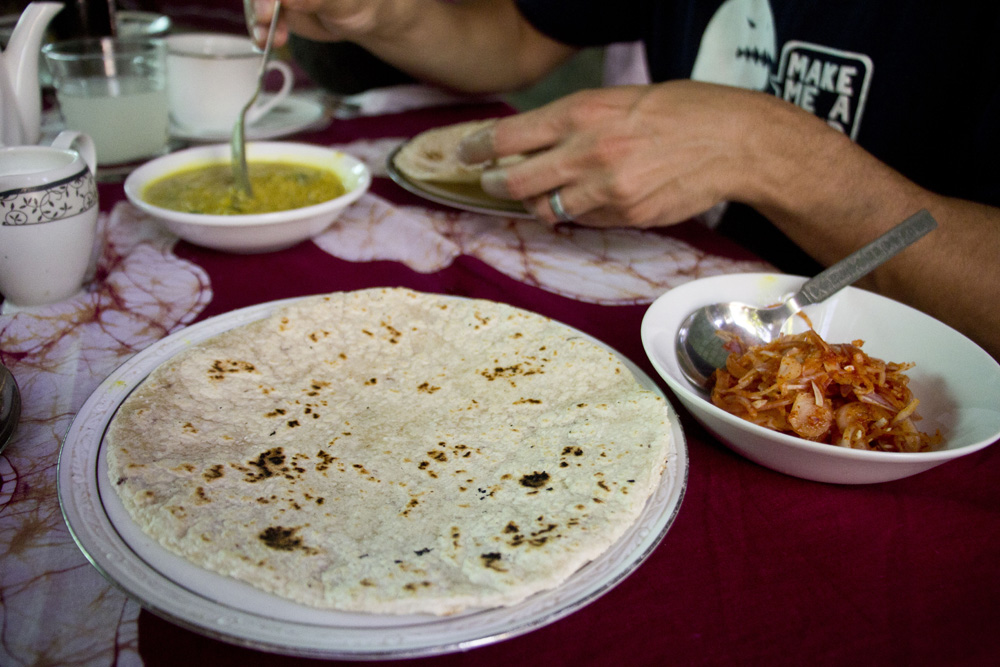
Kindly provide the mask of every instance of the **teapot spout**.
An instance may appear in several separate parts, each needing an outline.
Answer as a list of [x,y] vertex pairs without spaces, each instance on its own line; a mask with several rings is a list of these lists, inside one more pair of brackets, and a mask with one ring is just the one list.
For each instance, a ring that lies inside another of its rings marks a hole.
[[0,122],[0,145],[36,144],[40,138],[41,112],[41,98],[38,74],[41,47],[45,32],[55,15],[64,8],[64,4],[55,2],[32,2],[23,11],[12,34],[7,47],[0,56],[0,112],[4,118]]

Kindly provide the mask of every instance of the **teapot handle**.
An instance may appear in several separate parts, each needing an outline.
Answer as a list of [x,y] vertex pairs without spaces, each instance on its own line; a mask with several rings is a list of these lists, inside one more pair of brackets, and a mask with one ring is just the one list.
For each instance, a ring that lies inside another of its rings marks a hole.
[[92,139],[86,134],[72,130],[64,130],[56,136],[51,145],[56,148],[71,149],[77,151],[87,164],[92,174],[96,177],[97,171],[96,148]]

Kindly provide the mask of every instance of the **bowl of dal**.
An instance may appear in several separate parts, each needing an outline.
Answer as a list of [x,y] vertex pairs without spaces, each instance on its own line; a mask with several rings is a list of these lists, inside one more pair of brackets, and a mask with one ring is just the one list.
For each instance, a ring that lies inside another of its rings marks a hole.
[[252,142],[247,144],[247,156],[254,197],[248,198],[236,191],[232,181],[229,144],[192,147],[151,160],[133,171],[125,181],[124,190],[130,202],[158,220],[177,236],[196,245],[232,253],[263,253],[287,248],[317,235],[333,223],[344,209],[363,195],[371,185],[371,171],[359,160],[340,151],[315,145],[286,142]]

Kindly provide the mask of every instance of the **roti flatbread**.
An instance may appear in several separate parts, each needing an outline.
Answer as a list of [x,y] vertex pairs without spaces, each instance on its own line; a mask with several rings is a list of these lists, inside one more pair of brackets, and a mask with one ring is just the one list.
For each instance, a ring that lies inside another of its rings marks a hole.
[[633,523],[658,483],[670,449],[669,413],[661,396],[643,389],[615,354],[572,329],[541,316],[493,302],[423,294],[402,289],[375,289],[305,298],[271,316],[197,344],[157,368],[122,405],[107,433],[109,477],[127,511],[146,534],[192,563],[307,605],[355,612],[452,614],[469,608],[510,605],[558,584],[605,550]]
[[495,119],[488,120],[470,121],[429,130],[419,134],[403,145],[393,158],[394,164],[399,171],[412,180],[446,183],[479,183],[481,175],[487,168],[500,164],[506,165],[522,160],[523,156],[510,156],[497,161],[490,161],[469,165],[458,159],[458,147],[464,138],[495,123]]

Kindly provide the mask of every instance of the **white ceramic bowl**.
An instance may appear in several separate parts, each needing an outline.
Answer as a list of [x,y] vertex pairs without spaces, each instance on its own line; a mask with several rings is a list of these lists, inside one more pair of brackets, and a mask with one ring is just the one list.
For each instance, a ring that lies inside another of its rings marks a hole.
[[944,439],[943,449],[931,452],[911,453],[878,452],[843,448],[809,441],[763,428],[721,410],[695,389],[682,375],[675,350],[675,335],[682,321],[697,307],[723,301],[740,301],[750,304],[771,304],[796,291],[806,278],[775,274],[734,274],[696,280],[669,291],[654,302],[645,314],[641,329],[643,346],[653,365],[685,407],[705,427],[734,451],[764,466],[797,477],[824,482],[850,484],[875,483],[904,478],[981,449],[1000,439],[1000,365],[985,351],[963,335],[927,315],[893,300],[856,288],[847,288],[824,303],[805,308],[817,332],[829,342],[839,343],[862,339],[867,355],[893,362],[915,362],[915,367],[907,371],[915,397],[919,400],[917,429],[932,433],[939,428]]
[[280,212],[246,215],[217,215],[184,213],[163,208],[147,203],[141,196],[145,187],[152,181],[186,167],[229,160],[230,148],[228,144],[207,145],[185,149],[151,160],[133,171],[127,178],[124,185],[126,196],[136,206],[152,215],[179,237],[197,245],[234,253],[256,253],[269,252],[289,247],[318,234],[327,228],[345,208],[364,194],[371,185],[371,171],[359,160],[340,151],[315,145],[287,142],[252,142],[247,144],[247,159],[280,160],[330,169],[340,177],[347,191],[337,198],[319,204]]

